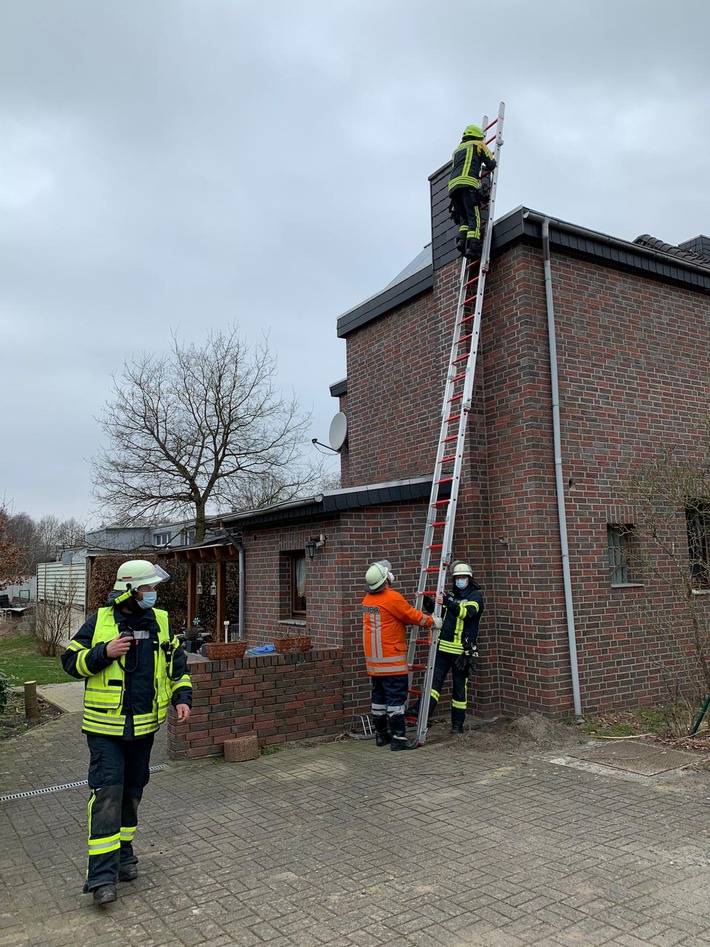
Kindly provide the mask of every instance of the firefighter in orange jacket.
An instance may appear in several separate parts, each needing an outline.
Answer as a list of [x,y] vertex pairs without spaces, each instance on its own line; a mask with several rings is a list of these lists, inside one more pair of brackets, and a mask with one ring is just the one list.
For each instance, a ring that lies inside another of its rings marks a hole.
[[396,751],[410,749],[406,736],[405,709],[408,694],[407,625],[415,625],[425,628],[441,628],[441,619],[424,613],[409,605],[402,595],[391,587],[395,581],[389,560],[382,560],[372,564],[365,573],[366,593],[363,603],[363,642],[366,660],[366,668],[372,684],[371,711],[377,746],[381,747],[390,743],[391,750]]

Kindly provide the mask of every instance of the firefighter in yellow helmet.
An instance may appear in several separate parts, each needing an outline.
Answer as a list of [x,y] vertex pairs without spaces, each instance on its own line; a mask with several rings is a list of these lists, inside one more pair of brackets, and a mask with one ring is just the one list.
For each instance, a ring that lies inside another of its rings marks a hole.
[[441,627],[441,619],[424,613],[409,605],[402,595],[393,588],[395,580],[389,560],[380,560],[370,565],[365,575],[366,596],[363,600],[363,641],[367,672],[371,679],[371,713],[378,748],[389,744],[392,751],[413,749],[407,740],[404,714],[408,696],[407,625],[416,625],[424,628]]
[[117,899],[117,881],[129,881],[137,878],[137,861],[132,844],[137,825],[137,810],[149,777],[150,756],[155,733],[166,717],[169,703],[175,705],[178,722],[188,721],[192,699],[186,656],[169,629],[167,612],[154,607],[157,599],[156,587],[170,577],[160,566],[145,560],[129,560],[119,567],[113,591],[108,596],[107,604],[83,624],[60,658],[67,674],[85,681],[82,731],[86,734],[90,755],[88,821],[88,862],[84,893],[92,893],[94,904],[105,905]]
[[[452,674],[451,734],[462,734],[466,714],[468,677],[471,671],[475,671],[478,657],[477,642],[479,621],[484,609],[484,604],[480,586],[474,581],[472,569],[466,562],[458,562],[452,568],[453,589],[443,596],[443,622],[438,641],[428,712],[430,721],[439,699],[442,685],[450,670]],[[406,713],[406,720],[416,721],[420,712],[419,699]]]
[[491,172],[496,168],[496,161],[484,142],[484,133],[479,126],[469,124],[464,131],[461,142],[453,152],[451,169],[448,189],[451,200],[450,212],[455,222],[459,223],[459,230],[456,242],[457,250],[469,259],[480,258],[482,242],[480,207],[481,203],[481,182],[480,178],[482,167]]

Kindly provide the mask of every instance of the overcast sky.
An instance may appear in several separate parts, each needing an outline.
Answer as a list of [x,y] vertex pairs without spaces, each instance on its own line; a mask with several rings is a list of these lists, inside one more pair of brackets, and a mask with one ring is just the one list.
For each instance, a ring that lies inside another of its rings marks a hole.
[[202,342],[208,329],[238,323],[252,345],[267,330],[283,384],[313,416],[311,435],[325,442],[337,404],[328,386],[345,376],[345,343],[336,337],[336,317],[386,285],[430,239],[427,176],[447,161],[465,125],[507,103],[497,209],[498,218],[520,204],[627,240],[645,232],[673,243],[710,231],[709,4],[704,0],[488,0],[269,0],[0,0],[0,494],[16,512],[86,519],[92,508],[90,463],[104,435],[94,419],[109,395],[111,377],[135,351],[167,351],[173,329],[183,341]]

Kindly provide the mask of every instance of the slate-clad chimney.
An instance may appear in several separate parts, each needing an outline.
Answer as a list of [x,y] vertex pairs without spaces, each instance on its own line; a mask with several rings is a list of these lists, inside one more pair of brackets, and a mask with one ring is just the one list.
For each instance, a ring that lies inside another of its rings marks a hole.
[[700,256],[701,256],[710,261],[710,237],[704,235],[700,235],[679,244],[681,248],[689,250]]

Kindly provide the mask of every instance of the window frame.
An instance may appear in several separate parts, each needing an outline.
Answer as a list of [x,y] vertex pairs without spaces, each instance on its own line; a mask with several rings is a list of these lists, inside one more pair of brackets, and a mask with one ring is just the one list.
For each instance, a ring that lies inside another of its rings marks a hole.
[[630,586],[640,586],[644,584],[638,574],[638,554],[636,548],[638,537],[635,524],[629,523],[608,522],[607,527],[607,564],[611,586],[615,588]]
[[710,589],[710,501],[697,499],[688,499],[684,508],[688,546],[689,569],[691,584],[694,591],[705,591]]
[[[295,550],[290,553],[288,569],[289,579],[288,597],[289,609],[289,618],[297,620],[305,620],[307,615],[307,574],[305,550]],[[302,591],[299,595],[299,570],[302,570]]]

